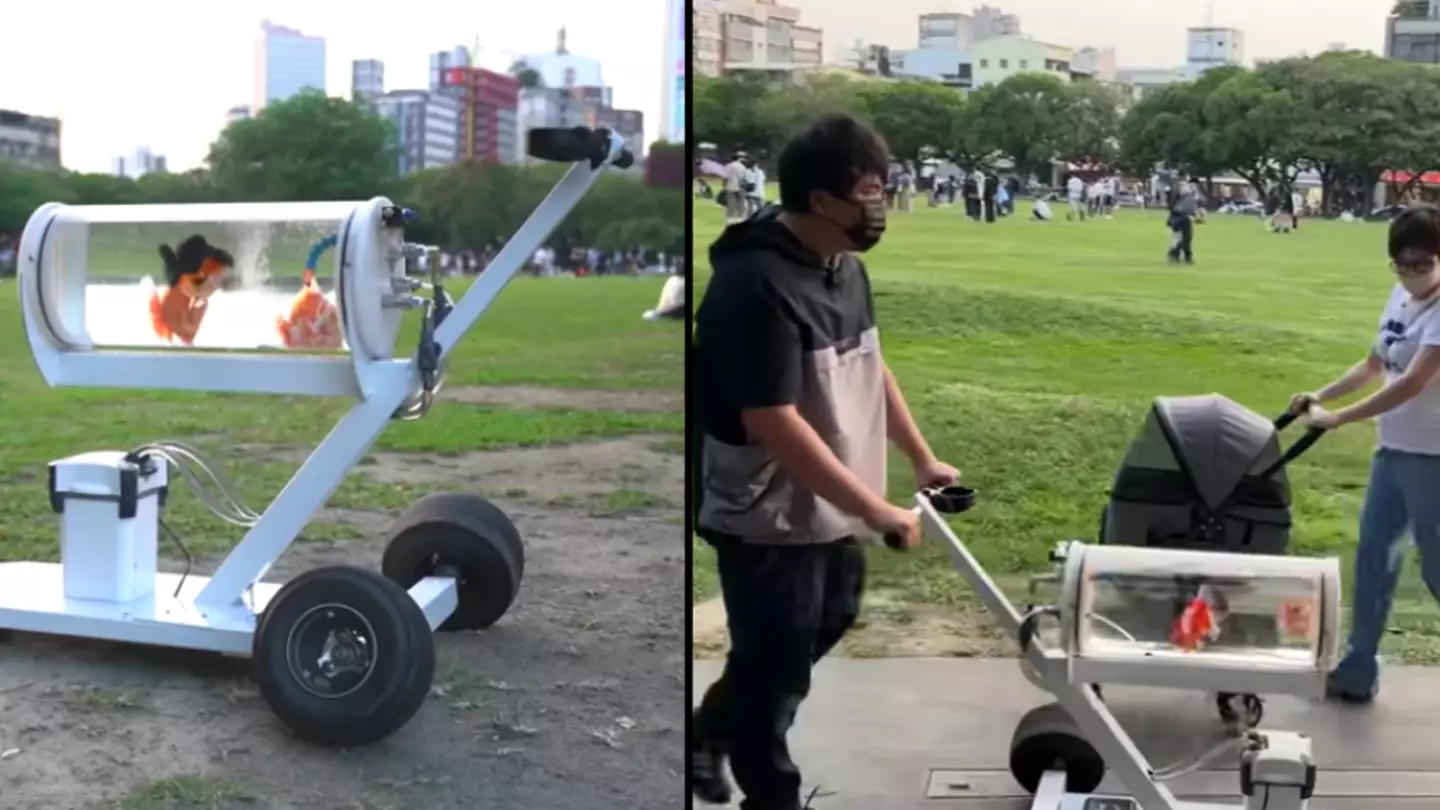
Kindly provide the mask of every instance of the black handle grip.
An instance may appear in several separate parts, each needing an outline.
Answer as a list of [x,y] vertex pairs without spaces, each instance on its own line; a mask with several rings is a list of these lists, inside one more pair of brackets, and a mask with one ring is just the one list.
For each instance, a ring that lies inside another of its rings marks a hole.
[[886,533],[883,538],[885,545],[889,548],[895,551],[905,551],[901,536],[896,533]]
[[[537,128],[529,130],[526,135],[526,150],[528,155],[540,160],[565,163],[589,162],[592,169],[597,169],[610,158],[611,132],[606,129],[592,129],[585,127],[569,128]],[[618,168],[625,169],[633,165],[634,157],[629,150],[623,150],[614,163]]]
[[1282,431],[1297,420],[1300,414],[1287,411],[1273,421],[1273,424],[1276,431]]

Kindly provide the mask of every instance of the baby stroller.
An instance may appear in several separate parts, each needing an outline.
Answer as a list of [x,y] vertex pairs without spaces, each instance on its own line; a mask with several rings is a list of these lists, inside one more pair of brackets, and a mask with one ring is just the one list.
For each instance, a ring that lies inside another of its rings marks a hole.
[[[1132,443],[1114,481],[1110,500],[1102,513],[1099,543],[1281,556],[1286,552],[1291,526],[1291,494],[1285,468],[1313,446],[1324,433],[1313,429],[1282,452],[1279,434],[1298,417],[1292,413],[1270,420],[1221,395],[1157,398],[1138,437]],[[1200,595],[1221,608],[1246,585],[1242,582],[1200,581],[1196,578],[1176,577],[1170,587],[1124,593],[1142,623],[1164,622],[1171,627]],[[1275,643],[1275,626],[1233,616],[1221,621],[1216,632],[1262,647]],[[1232,694],[1220,694],[1216,703],[1223,719],[1237,720]],[[1260,702],[1253,694],[1242,696],[1247,721],[1259,722]],[[1171,632],[1168,627],[1147,627],[1146,636],[1164,638]]]

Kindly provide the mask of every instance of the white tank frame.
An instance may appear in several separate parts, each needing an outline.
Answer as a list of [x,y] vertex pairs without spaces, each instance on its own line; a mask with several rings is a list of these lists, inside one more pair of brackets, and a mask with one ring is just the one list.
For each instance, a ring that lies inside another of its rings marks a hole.
[[[29,306],[24,306],[33,354],[43,376],[52,385],[274,393],[319,396],[349,395],[360,399],[316,447],[210,578],[192,574],[179,594],[172,596],[180,577],[161,573],[153,596],[128,604],[67,600],[62,593],[60,564],[31,562],[0,563],[0,628],[249,655],[256,618],[279,587],[260,580],[370,449],[401,406],[422,384],[418,359],[378,359],[362,352],[363,343],[347,321],[352,357],[211,354],[191,355],[225,370],[198,382],[192,375],[198,367],[182,360],[177,352],[136,352],[68,346],[34,318]],[[606,169],[626,155],[623,139],[611,133],[607,160],[597,167],[583,161],[571,167],[466,292],[434,334],[443,360]],[[455,581],[448,577],[426,577],[409,590],[435,629],[457,607]],[[21,284],[21,297],[34,293],[35,267],[47,223],[54,220],[56,203],[38,209],[21,240],[22,263],[29,263],[31,284]],[[371,217],[387,201],[378,198],[356,208]],[[118,361],[126,370],[121,375],[103,368]],[[348,255],[347,250],[336,250],[337,267]],[[345,245],[351,222],[339,242]]]
[[[1082,810],[1090,799],[1133,799],[1133,804],[1109,803],[1102,806],[1142,810],[1236,810],[1253,806],[1247,797],[1233,804],[1179,800],[1167,785],[1153,777],[1155,769],[1092,687],[1106,682],[1085,678],[1118,674],[1126,679],[1119,682],[1162,688],[1219,690],[1213,683],[1194,687],[1172,667],[1159,668],[1147,677],[1134,671],[1073,669],[1075,660],[1065,648],[1044,644],[1038,631],[1022,654],[1039,686],[1053,695],[1130,796],[1067,793],[1065,772],[1056,769],[1045,773],[1032,800],[1031,810]],[[922,492],[914,497],[924,535],[944,545],[956,569],[966,578],[1006,634],[1018,641],[1025,618]],[[1073,637],[1074,630],[1063,627],[1073,621],[1074,607],[1064,604],[1079,592],[1074,580],[1083,574],[1083,563],[1070,563],[1070,554],[1083,559],[1085,543],[1071,542],[1062,573],[1061,638]],[[1286,680],[1262,673],[1251,681],[1232,691],[1262,694],[1312,694],[1313,681],[1293,674]],[[1308,741],[1290,732],[1260,731],[1265,735],[1308,749]],[[1308,801],[1288,802],[1269,802],[1268,810],[1304,810]],[[1339,600],[1338,560],[1335,560],[1334,590],[1323,597]],[[1143,673],[1145,664],[1129,663],[1126,668]]]

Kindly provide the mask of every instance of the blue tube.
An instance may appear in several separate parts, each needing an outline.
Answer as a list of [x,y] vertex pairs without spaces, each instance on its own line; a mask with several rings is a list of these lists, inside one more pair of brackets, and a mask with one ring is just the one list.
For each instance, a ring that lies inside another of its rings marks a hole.
[[323,253],[337,244],[338,240],[338,234],[331,234],[318,241],[312,248],[306,261],[305,269],[309,271],[314,272]]

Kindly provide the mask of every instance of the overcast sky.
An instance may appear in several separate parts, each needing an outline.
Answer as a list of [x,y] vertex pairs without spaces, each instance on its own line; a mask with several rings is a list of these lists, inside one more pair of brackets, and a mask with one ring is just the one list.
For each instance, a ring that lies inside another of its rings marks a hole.
[[0,46],[0,108],[63,117],[62,160],[69,169],[109,172],[111,159],[144,146],[166,156],[173,171],[199,166],[222,126],[227,109],[251,101],[254,76],[254,45],[262,18],[327,39],[327,91],[332,95],[349,96],[351,60],[376,57],[385,63],[387,89],[426,88],[429,53],[480,41],[481,66],[504,70],[516,56],[554,51],[558,28],[567,25],[570,52],[600,60],[617,107],[644,111],[647,142],[659,136],[667,0],[620,0],[619,4],[579,0],[524,0],[517,2],[434,0],[356,3],[337,0],[125,0],[121,2],[58,2],[54,0],[2,0],[4,41]]
[[[1332,43],[1379,52],[1384,46],[1384,20],[1394,0],[1118,0],[992,0],[989,4],[1019,15],[1023,33],[1034,38],[1074,47],[1089,45],[1116,47],[1120,67],[1162,67],[1178,65],[1185,59],[1185,28],[1210,24],[1240,28],[1246,35],[1247,59],[1288,56],[1304,51],[1318,53]],[[803,10],[802,22],[824,26],[827,60],[859,38],[869,43],[905,48],[917,45],[917,16],[927,12],[968,11],[982,3],[964,0],[780,0]]]

